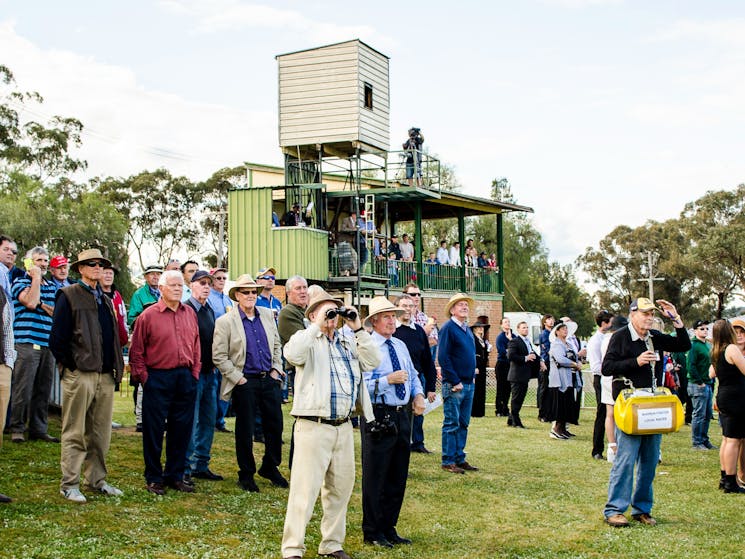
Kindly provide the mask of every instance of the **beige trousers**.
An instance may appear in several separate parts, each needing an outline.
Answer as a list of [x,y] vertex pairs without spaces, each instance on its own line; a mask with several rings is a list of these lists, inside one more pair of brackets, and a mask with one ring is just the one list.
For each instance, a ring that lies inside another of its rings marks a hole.
[[304,543],[306,528],[312,515],[315,503],[320,492],[323,512],[321,523],[321,540],[318,551],[322,555],[341,550],[345,539],[347,506],[353,490],[355,474],[353,429],[350,421],[338,427],[297,419],[294,429],[294,450],[293,463],[281,551],[282,557],[303,556],[306,550]]
[[61,383],[62,388],[61,468],[62,472],[61,490],[79,486],[81,470],[85,464],[85,479],[90,487],[99,488],[104,484],[107,472],[105,462],[111,439],[111,424],[113,413],[114,380],[112,374],[101,374],[65,369]]
[[10,398],[11,388],[12,369],[4,364],[0,364],[0,448],[2,445],[2,433],[5,427],[5,422]]

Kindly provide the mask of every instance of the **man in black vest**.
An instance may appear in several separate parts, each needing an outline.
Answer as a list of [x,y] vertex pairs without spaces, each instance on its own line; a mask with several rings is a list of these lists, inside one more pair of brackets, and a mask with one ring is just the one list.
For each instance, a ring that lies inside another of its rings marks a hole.
[[99,281],[104,265],[112,265],[97,249],[88,249],[81,252],[70,268],[81,275],[79,282],[58,291],[50,337],[50,348],[61,368],[62,402],[61,466],[62,474],[60,492],[63,497],[73,502],[84,503],[86,499],[79,489],[81,468],[85,465],[85,476],[89,488],[109,496],[122,496],[121,490],[106,482],[106,470],[105,457],[110,446],[114,387],[121,379],[124,366],[116,316],[110,299],[103,294]]

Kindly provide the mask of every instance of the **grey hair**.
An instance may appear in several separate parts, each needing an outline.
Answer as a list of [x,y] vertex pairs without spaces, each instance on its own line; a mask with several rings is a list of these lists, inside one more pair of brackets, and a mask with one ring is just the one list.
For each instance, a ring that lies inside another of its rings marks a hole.
[[29,250],[26,255],[26,258],[33,258],[34,255],[36,255],[40,254],[48,257],[49,253],[46,248],[45,248],[41,246],[36,246]]
[[285,288],[286,286],[286,291],[292,290],[295,282],[301,281],[305,283],[307,286],[307,280],[303,277],[299,275],[294,275],[289,278],[286,281]]
[[168,270],[163,272],[160,277],[158,283],[159,286],[166,286],[169,279],[174,278],[179,278],[183,281],[183,276],[180,270]]

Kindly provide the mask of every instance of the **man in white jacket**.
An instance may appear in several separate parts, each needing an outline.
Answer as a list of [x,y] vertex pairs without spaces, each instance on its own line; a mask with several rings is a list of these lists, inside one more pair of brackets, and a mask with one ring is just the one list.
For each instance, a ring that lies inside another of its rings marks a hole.
[[311,326],[295,333],[284,347],[285,360],[296,367],[294,398],[291,414],[297,419],[294,426],[294,462],[303,466],[292,471],[282,545],[282,558],[300,559],[306,551],[304,541],[306,528],[320,491],[323,511],[319,555],[341,559],[350,558],[343,550],[346,527],[346,513],[355,478],[354,442],[351,415],[361,413],[368,422],[374,420],[369,394],[362,383],[362,371],[372,370],[381,362],[380,353],[370,336],[362,327],[359,315],[354,308],[343,313],[344,322],[354,334],[354,338],[343,336],[336,328],[342,303],[321,289],[311,298],[305,311]]

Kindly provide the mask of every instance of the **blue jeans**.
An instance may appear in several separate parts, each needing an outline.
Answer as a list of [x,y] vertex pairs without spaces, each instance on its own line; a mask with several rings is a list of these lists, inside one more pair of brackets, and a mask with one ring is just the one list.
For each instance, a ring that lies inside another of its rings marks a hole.
[[474,390],[474,383],[463,384],[463,389],[457,392],[452,392],[452,383],[442,382],[442,390],[444,417],[442,429],[442,465],[459,464],[465,462],[466,456],[464,450],[467,440],[468,428],[470,421]]
[[208,469],[211,456],[211,448],[214,436],[214,430],[217,407],[217,372],[214,371],[208,374],[201,374],[196,387],[196,396],[192,434],[187,451],[187,461],[185,473],[192,473],[203,472]]
[[[647,435],[628,435],[616,427],[617,453],[610,474],[608,493],[608,500],[604,510],[604,514],[606,518],[616,514],[624,514],[630,505],[632,515],[650,514],[653,504],[653,482],[659,458],[661,438],[661,434]],[[634,470],[636,466],[636,478],[634,481]]]
[[710,420],[713,416],[712,401],[713,403],[713,391],[711,386],[707,384],[700,386],[690,381],[687,388],[688,393],[691,398],[693,408],[691,425],[692,441],[692,445],[706,445],[709,441],[708,433]]

